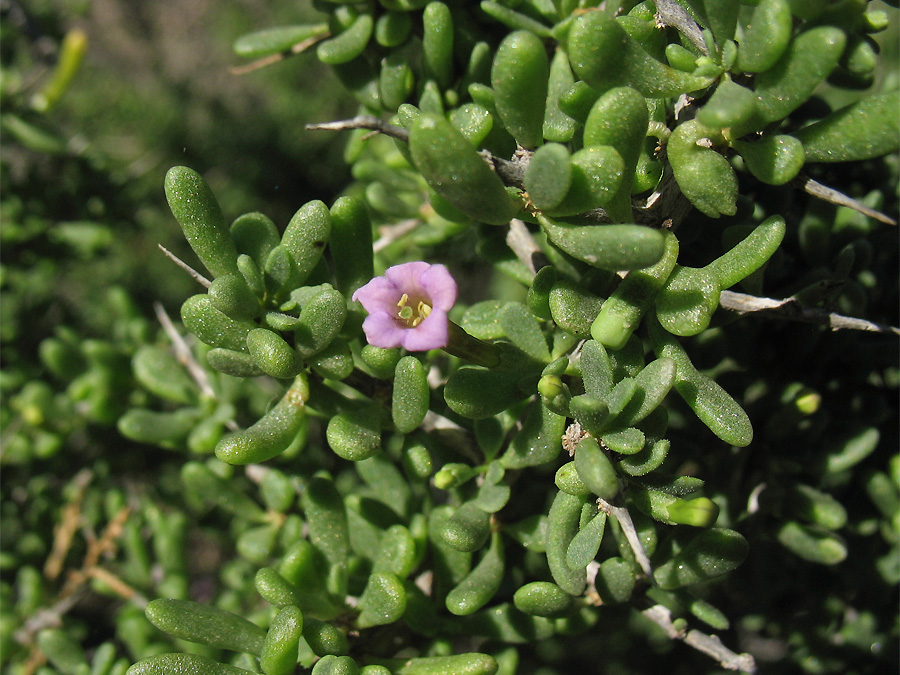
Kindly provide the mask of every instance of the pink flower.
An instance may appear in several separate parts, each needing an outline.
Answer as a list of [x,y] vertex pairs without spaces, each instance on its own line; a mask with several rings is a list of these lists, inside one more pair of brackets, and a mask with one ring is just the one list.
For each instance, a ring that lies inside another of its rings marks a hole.
[[394,266],[386,270],[385,276],[373,279],[354,293],[352,299],[360,302],[369,314],[362,325],[369,344],[382,348],[402,347],[410,351],[423,351],[446,347],[449,341],[448,312],[455,303],[457,296],[457,285],[445,266],[438,264],[433,265],[423,262],[410,262]]

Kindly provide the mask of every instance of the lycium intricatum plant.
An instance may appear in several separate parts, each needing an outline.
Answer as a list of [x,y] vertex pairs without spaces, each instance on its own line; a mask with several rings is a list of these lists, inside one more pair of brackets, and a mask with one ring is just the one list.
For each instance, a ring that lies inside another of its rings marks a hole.
[[[257,58],[313,48],[361,103],[358,118],[317,127],[350,131],[346,155],[356,182],[330,206],[318,200],[301,206],[284,230],[260,213],[243,214],[229,225],[209,187],[195,170],[177,166],[166,174],[166,197],[203,269],[194,272],[206,290],[181,305],[182,327],[194,337],[193,378],[157,376],[172,364],[160,351],[139,351],[133,365],[140,384],[172,404],[164,411],[134,407],[118,421],[126,438],[196,453],[179,475],[188,498],[226,513],[238,554],[234,568],[254,576],[214,606],[174,593],[146,605],[148,621],[175,638],[240,655],[157,653],[130,666],[131,675],[183,671],[195,673],[495,673],[531,672],[531,656],[562,673],[595,668],[605,654],[590,647],[614,627],[634,650],[658,638],[645,621],[713,658],[709,666],[754,672],[766,629],[788,642],[788,618],[765,618],[775,601],[736,597],[728,579],[777,556],[838,569],[848,556],[847,538],[864,536],[879,553],[879,583],[892,588],[900,577],[884,549],[898,550],[896,531],[854,521],[834,495],[858,483],[884,518],[895,518],[897,458],[854,472],[877,449],[882,410],[864,413],[869,390],[851,396],[858,420],[820,414],[822,397],[842,386],[840,379],[773,364],[778,339],[760,332],[756,311],[837,327],[878,329],[893,316],[852,323],[853,298],[877,292],[863,260],[881,257],[881,271],[897,263],[867,246],[866,235],[884,240],[890,218],[819,183],[822,163],[871,161],[898,150],[895,81],[871,94],[878,59],[872,38],[888,19],[865,2],[727,1],[453,3],[381,0],[367,3],[313,3],[328,16],[320,24],[271,29],[239,39],[236,53]],[[264,412],[238,421],[236,387],[254,377],[270,401]],[[897,368],[879,363],[861,376],[870,389],[896,388]],[[825,616],[860,610],[835,599],[815,608]],[[800,638],[792,661],[808,669],[812,641]],[[249,497],[235,465],[244,465],[266,508]],[[838,335],[817,328],[811,351],[825,352]],[[805,192],[844,206],[825,217]],[[807,357],[796,335],[783,338],[799,364]],[[641,659],[611,654],[615,666],[640,668]],[[630,611],[645,620],[628,631],[618,625]],[[827,83],[861,92],[849,98],[834,95]],[[498,293],[500,274],[513,280],[515,291]],[[869,632],[890,636],[895,627],[879,625]],[[689,650],[684,646],[667,657],[677,663]],[[795,460],[778,456],[802,446]],[[861,634],[845,616],[848,636]]]

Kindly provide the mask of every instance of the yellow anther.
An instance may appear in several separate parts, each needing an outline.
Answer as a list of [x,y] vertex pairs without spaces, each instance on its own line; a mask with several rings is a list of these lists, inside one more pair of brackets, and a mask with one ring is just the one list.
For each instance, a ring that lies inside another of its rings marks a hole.
[[409,298],[408,294],[404,293],[400,299],[397,304],[397,306],[402,308],[406,306],[406,302],[407,303]]

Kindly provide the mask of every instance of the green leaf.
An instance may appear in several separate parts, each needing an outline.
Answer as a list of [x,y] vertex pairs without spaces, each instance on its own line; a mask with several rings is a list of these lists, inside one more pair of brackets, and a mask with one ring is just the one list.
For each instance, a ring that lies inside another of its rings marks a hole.
[[215,276],[231,272],[236,273],[237,251],[221,210],[210,188],[200,175],[187,167],[179,166],[169,169],[165,178],[165,193],[171,210],[182,229],[189,244],[205,267]]
[[711,529],[702,531],[671,559],[655,569],[654,576],[660,587],[664,589],[673,589],[695,584],[723,575],[739,566],[745,559],[749,551],[749,546],[745,538],[737,532],[729,529]]
[[149,621],[159,629],[177,638],[222,649],[240,652],[247,652],[258,656],[261,652],[265,638],[265,632],[262,628],[235,614],[207,605],[191,601],[168,599],[156,599],[147,604],[145,612]]
[[522,586],[515,592],[513,600],[516,608],[527,614],[548,617],[555,617],[567,613],[573,605],[572,597],[555,584],[550,582],[536,581]]
[[777,533],[778,541],[789,550],[805,560],[824,565],[834,565],[843,561],[847,556],[848,552],[846,544],[834,534],[822,528],[800,524],[794,521],[788,521],[781,526]]
[[305,374],[300,374],[278,403],[258,421],[248,428],[225,437],[216,446],[215,451],[218,458],[225,462],[238,465],[262,462],[272,458],[286,451],[304,427],[306,411],[306,403],[309,397],[309,390]]
[[460,616],[469,615],[481,608],[491,600],[497,591],[503,579],[504,571],[504,553],[501,535],[495,532],[488,550],[479,562],[465,578],[447,594],[445,603],[447,608],[452,614]]
[[555,221],[538,213],[537,218],[550,241],[566,253],[594,267],[612,270],[627,270],[645,268],[659,261],[665,250],[665,239],[660,231],[637,225],[605,225],[577,226]]
[[183,653],[164,653],[149,657],[140,661],[128,668],[125,675],[170,675],[174,673],[190,673],[194,675],[249,675],[251,671],[223,664],[203,656]]

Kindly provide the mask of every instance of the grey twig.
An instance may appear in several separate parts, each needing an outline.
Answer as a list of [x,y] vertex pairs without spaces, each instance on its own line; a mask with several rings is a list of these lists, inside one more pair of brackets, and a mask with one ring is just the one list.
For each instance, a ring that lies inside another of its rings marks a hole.
[[900,335],[900,328],[876,323],[862,319],[840,315],[820,308],[805,307],[792,297],[781,300],[759,297],[725,290],[720,294],[720,306],[740,314],[765,313],[786,319],[807,323],[827,326],[834,331],[847,329]]
[[326,31],[318,35],[315,35],[300,42],[295,44],[285,51],[269,55],[258,59],[244,65],[231,67],[229,70],[234,75],[241,75],[258,70],[283,60],[287,58],[301,53],[323,40],[331,37],[330,32]]
[[601,498],[596,499],[600,510],[616,518],[631,548],[635,555],[636,560],[646,576],[652,582],[654,578],[652,566],[641,542],[627,508],[615,506]]
[[857,211],[880,222],[891,225],[898,225],[897,221],[887,215],[869,207],[841,192],[817,182],[805,175],[801,174],[789,182],[791,186],[804,191],[820,199],[840,206],[844,206]]
[[506,240],[507,244],[517,257],[528,269],[533,276],[543,267],[549,264],[547,257],[536,243],[524,222],[518,219],[514,219],[510,221]]
[[703,55],[708,55],[708,49],[703,37],[700,27],[683,6],[675,0],[657,0],[656,4],[658,21],[664,26],[672,26],[684,35]]
[[[154,308],[157,319],[172,343],[177,358],[186,368],[203,393],[211,398],[216,397],[205,371],[201,368],[187,344],[172,322],[162,305],[156,301]],[[232,430],[237,430],[236,424]]]
[[159,243],[158,246],[162,252],[176,264],[184,270],[197,281],[207,289],[211,286],[211,282],[176,256]]
[[662,605],[656,604],[641,613],[661,628],[669,638],[681,640],[693,648],[717,660],[720,666],[726,669],[748,673],[756,673],[756,664],[752,655],[745,653],[739,654],[727,648],[717,636],[707,634],[695,629],[684,631],[678,629],[673,623],[670,610]]
[[409,132],[404,128],[391,124],[371,115],[360,115],[350,119],[330,122],[308,124],[304,127],[308,130],[324,130],[335,131],[361,129],[369,129],[383,134],[404,142],[408,142],[409,136]]

